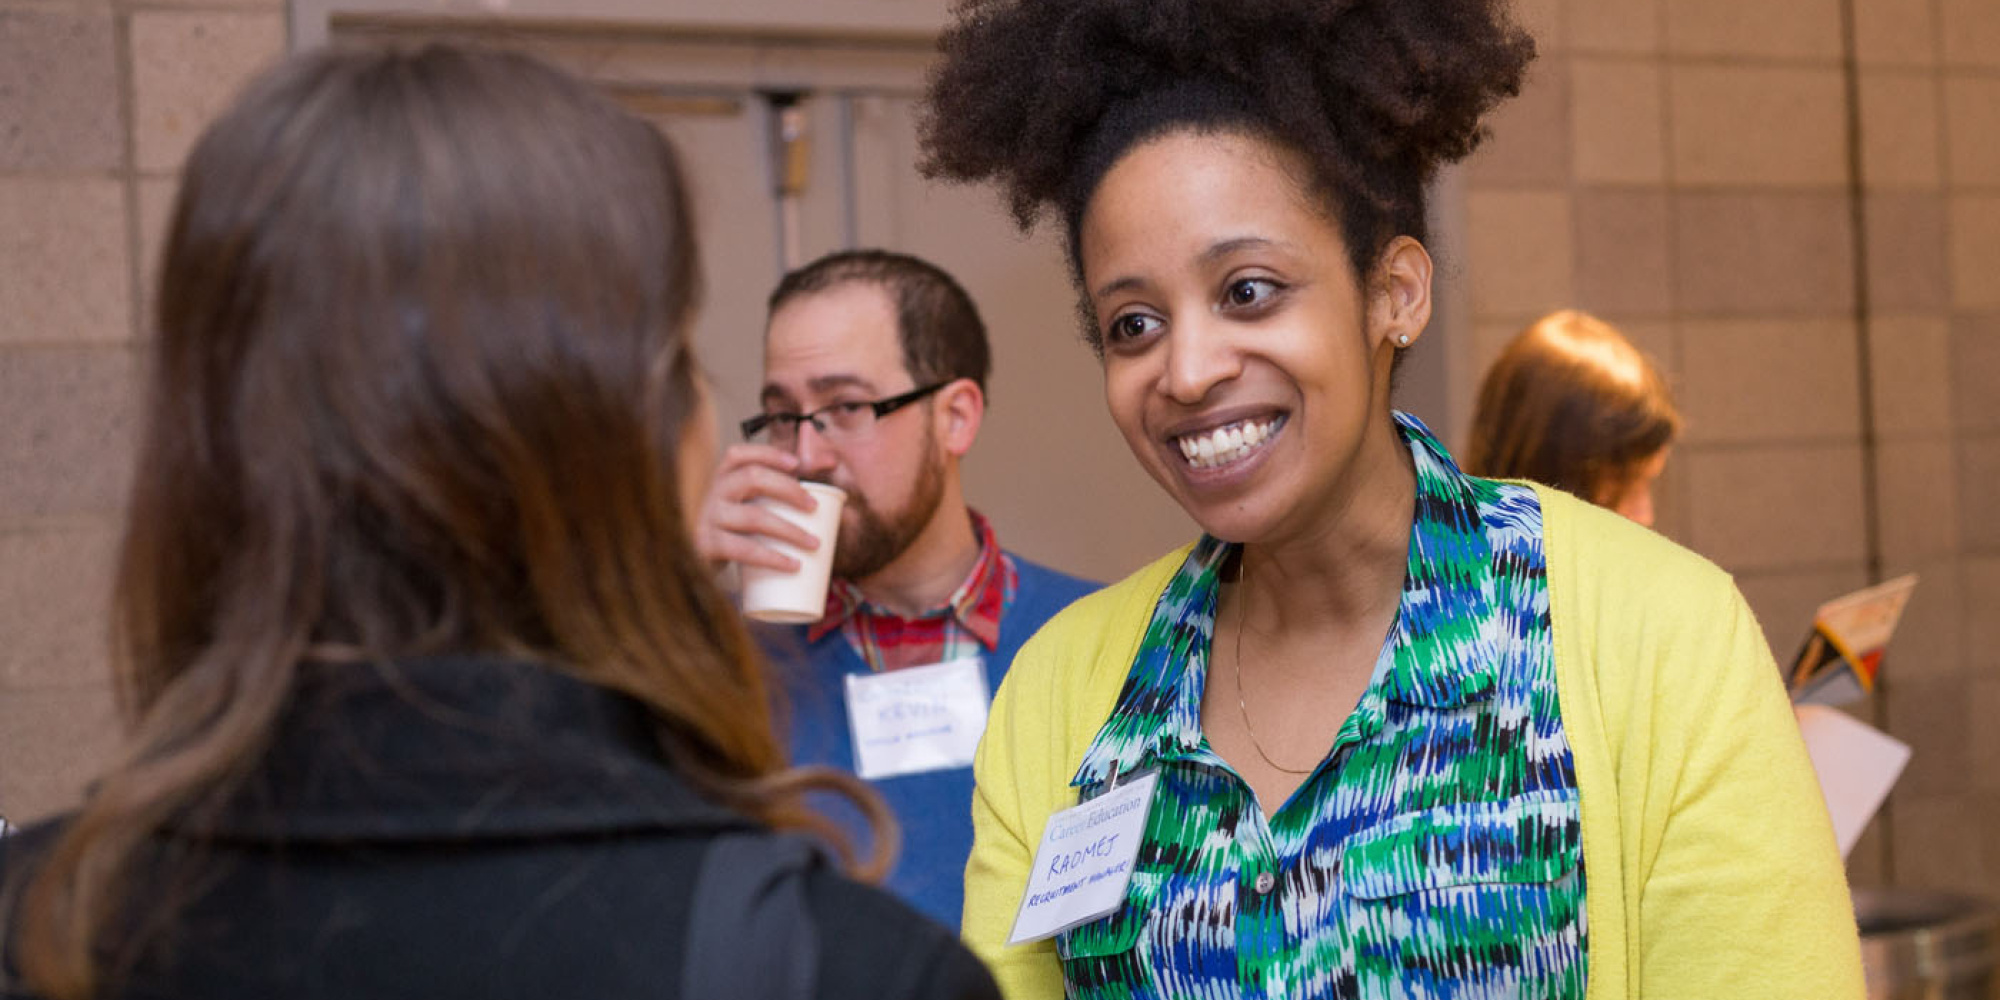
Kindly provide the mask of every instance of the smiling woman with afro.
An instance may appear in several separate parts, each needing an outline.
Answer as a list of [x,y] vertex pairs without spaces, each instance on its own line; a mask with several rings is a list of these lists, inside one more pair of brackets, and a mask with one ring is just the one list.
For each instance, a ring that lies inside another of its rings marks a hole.
[[1062,225],[1086,337],[1101,362],[1107,408],[1138,462],[1202,529],[1200,539],[1064,611],[1023,649],[995,699],[979,754],[964,932],[1013,997],[1138,998],[1851,998],[1862,991],[1855,928],[1827,815],[1763,636],[1728,576],[1640,526],[1552,489],[1467,476],[1419,420],[1390,409],[1391,373],[1432,312],[1424,191],[1439,169],[1476,148],[1486,113],[1519,90],[1534,48],[1500,3],[1472,0],[967,0],[944,35],[921,128],[929,176],[996,184],[1025,228],[1050,214]]

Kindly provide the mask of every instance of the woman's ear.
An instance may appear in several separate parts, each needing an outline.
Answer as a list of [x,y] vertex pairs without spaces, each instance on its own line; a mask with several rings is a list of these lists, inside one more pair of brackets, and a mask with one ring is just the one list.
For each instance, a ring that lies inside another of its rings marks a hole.
[[985,401],[982,389],[972,379],[960,378],[940,389],[938,395],[939,441],[949,454],[961,457],[968,452],[975,441],[983,419]]
[[1371,287],[1370,326],[1374,341],[1371,347],[1379,347],[1384,341],[1397,350],[1412,346],[1427,326],[1431,313],[1431,287],[1433,263],[1424,246],[1414,238],[1406,235],[1396,237],[1379,257]]

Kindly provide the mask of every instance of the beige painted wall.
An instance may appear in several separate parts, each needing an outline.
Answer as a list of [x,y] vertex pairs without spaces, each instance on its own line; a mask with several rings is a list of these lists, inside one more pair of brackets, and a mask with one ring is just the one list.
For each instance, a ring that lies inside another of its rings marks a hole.
[[[1466,322],[1444,365],[1462,394],[1506,335],[1543,310],[1581,304],[1623,325],[1668,367],[1689,417],[1689,436],[1669,470],[1663,529],[1734,571],[1785,655],[1817,600],[1864,580],[1870,490],[1885,570],[1926,577],[1887,669],[1882,717],[1918,754],[1892,805],[1893,828],[1863,842],[1855,879],[2000,890],[2000,842],[1988,835],[2000,812],[2000,524],[1979,501],[2000,492],[2000,66],[2000,6],[1989,0],[1857,0],[1854,41],[1843,37],[1837,0],[1523,0],[1545,52],[1526,94],[1495,121],[1496,140],[1456,178],[1464,210],[1447,224],[1464,247],[1454,275]],[[288,29],[280,0],[0,0],[0,811],[19,819],[66,803],[111,744],[102,623],[107,570],[133,430],[132,398],[148,261],[186,144],[244,75],[281,52]],[[825,32],[866,6],[877,30],[922,31],[940,20],[943,2],[769,0],[732,6],[766,22]],[[1865,267],[1856,269],[1844,55],[1857,55]],[[1033,358],[1004,384],[1003,407],[1034,405]],[[1087,389],[1070,352],[1049,384]],[[648,3],[664,17],[714,4]],[[1864,447],[1862,407],[1870,407],[1877,443]],[[999,490],[1005,478],[977,470],[979,489]],[[1465,410],[1444,418],[1456,438]],[[1874,393],[1862,398],[1863,356]]]

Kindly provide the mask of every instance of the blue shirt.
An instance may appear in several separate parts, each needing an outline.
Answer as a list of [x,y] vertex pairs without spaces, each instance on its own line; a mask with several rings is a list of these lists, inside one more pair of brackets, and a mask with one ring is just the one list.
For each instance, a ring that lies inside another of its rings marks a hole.
[[[956,930],[962,918],[964,869],[972,844],[971,808],[974,777],[970,766],[872,781],[901,827],[901,851],[885,888],[930,917]],[[873,672],[838,629],[811,640],[808,625],[759,630],[768,653],[785,679],[789,702],[791,747],[794,763],[827,765],[851,772],[855,768],[854,747],[844,700],[844,677]],[[996,689],[1021,645],[1051,617],[1098,585],[1049,569],[1010,553],[1019,573],[1018,590],[1002,612],[999,642],[984,663],[989,692]],[[858,837],[865,828],[858,813],[848,804],[828,798],[822,808]]]

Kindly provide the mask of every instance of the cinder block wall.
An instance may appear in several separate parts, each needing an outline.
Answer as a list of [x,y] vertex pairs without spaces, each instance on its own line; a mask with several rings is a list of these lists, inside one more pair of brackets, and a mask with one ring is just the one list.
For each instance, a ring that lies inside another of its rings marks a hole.
[[73,800],[82,783],[115,746],[116,719],[109,696],[106,615],[110,570],[135,430],[139,345],[145,337],[150,250],[163,227],[178,166],[194,136],[246,76],[283,50],[284,24],[281,0],[192,0],[32,2],[0,0],[0,814],[16,820],[44,814]]
[[1838,0],[1528,0],[1521,9],[1545,50],[1525,95],[1500,115],[1494,141],[1468,168],[1467,221],[1477,369],[1527,320],[1572,303],[1619,323],[1671,372],[1689,426],[1666,475],[1662,529],[1736,573],[1781,659],[1795,651],[1814,605],[1865,580],[1873,529],[1886,575],[1917,571],[1924,578],[1890,658],[1881,699],[1861,711],[1916,748],[1889,811],[1850,860],[1856,883],[1894,882],[2000,893],[2000,624],[2000,522],[1984,503],[2000,491],[2000,5],[1988,0],[1854,0],[1851,28]]

